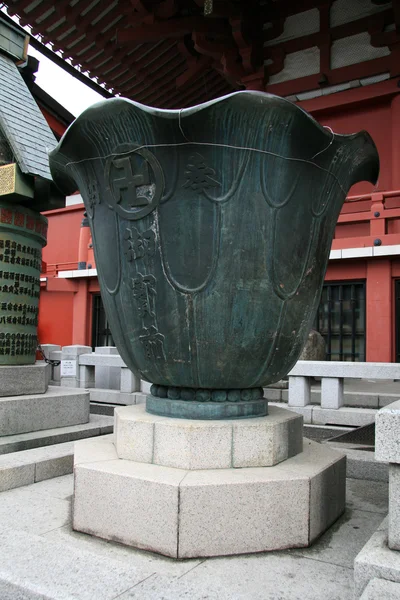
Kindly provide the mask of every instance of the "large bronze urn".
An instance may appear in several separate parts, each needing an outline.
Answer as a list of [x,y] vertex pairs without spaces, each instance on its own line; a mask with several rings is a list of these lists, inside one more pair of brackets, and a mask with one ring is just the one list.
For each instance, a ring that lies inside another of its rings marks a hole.
[[182,111],[153,109],[124,99],[107,100],[88,109],[72,124],[49,159],[54,180],[65,193],[81,190],[91,227],[102,297],[116,345],[124,361],[138,376],[154,384],[147,410],[167,415],[211,418],[266,415],[266,401],[262,399],[262,387],[285,376],[297,360],[313,322],[328,261],[336,221],[349,188],[360,180],[376,181],[379,169],[378,152],[368,132],[339,136],[320,126],[311,116],[287,100],[260,92],[240,92]]

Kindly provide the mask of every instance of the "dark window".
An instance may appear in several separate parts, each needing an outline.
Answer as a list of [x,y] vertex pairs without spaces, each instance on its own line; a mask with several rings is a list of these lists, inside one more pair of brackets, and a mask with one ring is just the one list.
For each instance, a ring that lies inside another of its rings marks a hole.
[[365,361],[366,357],[365,342],[365,282],[333,282],[324,284],[316,321],[316,328],[326,340],[326,360],[353,361]]
[[100,295],[93,295],[93,310],[92,333],[92,347],[94,348],[98,346],[115,346],[106,316],[102,300]]

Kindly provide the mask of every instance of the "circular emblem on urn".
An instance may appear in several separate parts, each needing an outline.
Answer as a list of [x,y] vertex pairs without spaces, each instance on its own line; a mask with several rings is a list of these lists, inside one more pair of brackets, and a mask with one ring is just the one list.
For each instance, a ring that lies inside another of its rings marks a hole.
[[164,177],[162,168],[156,157],[146,148],[135,144],[123,144],[116,149],[106,162],[105,169],[105,183],[109,192],[108,203],[120,216],[129,220],[139,220],[155,209],[159,203],[164,189]]
[[350,187],[359,180],[376,181],[380,167],[376,148],[368,133],[333,135],[297,106],[284,99],[259,92],[240,92],[192,108],[179,111],[158,111],[121,98],[106,101],[87,109],[71,126],[49,158],[54,179],[68,194],[80,186],[87,207],[103,301],[116,345],[126,365],[140,377],[154,384],[148,410],[160,414],[198,418],[230,418],[259,416],[268,412],[261,388],[284,377],[298,359],[314,321],[338,215]]

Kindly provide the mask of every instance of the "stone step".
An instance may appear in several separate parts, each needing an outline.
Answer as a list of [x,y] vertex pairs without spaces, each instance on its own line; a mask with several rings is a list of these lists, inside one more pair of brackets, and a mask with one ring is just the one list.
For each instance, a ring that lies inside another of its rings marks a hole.
[[111,600],[119,597],[145,579],[151,576],[154,570],[132,566],[109,557],[104,557],[89,551],[61,542],[50,540],[42,536],[20,530],[11,529],[2,526],[1,535],[2,558],[0,568],[0,599],[5,600],[68,600],[76,598]]
[[400,583],[395,582],[383,579],[374,578],[368,584],[360,598],[360,600],[376,600],[380,599],[385,600],[399,600],[400,596]]
[[112,433],[113,429],[113,417],[102,415],[91,415],[89,423],[65,427],[61,427],[45,430],[0,437],[0,455],[20,451],[67,442],[79,439]]
[[362,479],[374,481],[380,481],[387,482],[389,478],[388,473],[388,463],[380,462],[375,459],[375,453],[372,451],[348,447],[343,444],[332,442],[324,442],[328,445],[346,454],[347,458],[347,477],[354,479]]
[[72,473],[73,469],[73,461],[74,441],[65,443],[7,454],[0,456],[0,492],[19,487],[32,484],[44,480]]
[[72,388],[65,388],[49,386],[46,392],[39,394],[28,394],[17,396],[0,397],[0,436],[7,436],[59,427],[64,427],[86,423],[89,419],[89,411],[90,399],[88,390],[79,390]]
[[[0,492],[19,487],[32,484],[44,480],[69,474],[73,472],[74,441],[68,442],[11,453],[0,456]],[[112,438],[112,435],[105,435],[101,438],[107,439]]]
[[93,414],[112,416],[114,415],[114,411],[117,406],[119,406],[118,404],[102,403],[92,402],[91,400],[90,405],[90,413]]
[[16,396],[23,394],[42,394],[46,392],[49,383],[51,370],[50,365],[42,361],[36,361],[36,363],[31,365],[6,365],[0,366],[0,397]]

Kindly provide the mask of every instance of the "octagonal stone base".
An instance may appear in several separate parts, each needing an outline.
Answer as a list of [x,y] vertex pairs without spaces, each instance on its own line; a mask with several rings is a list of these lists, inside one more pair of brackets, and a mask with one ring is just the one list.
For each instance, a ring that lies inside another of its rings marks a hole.
[[345,495],[345,456],[330,448],[304,439],[304,451],[272,467],[260,467],[190,470],[119,459],[112,438],[97,440],[83,440],[76,443],[75,456],[75,484],[73,518],[73,529],[100,537],[177,558],[203,557],[258,552],[308,546],[332,524],[344,511]]
[[248,419],[237,419],[205,421],[164,417],[147,413],[144,405],[115,408],[115,426],[116,448],[119,458],[183,469],[220,469],[273,466],[302,451],[303,417],[289,410],[272,406],[268,416]]

